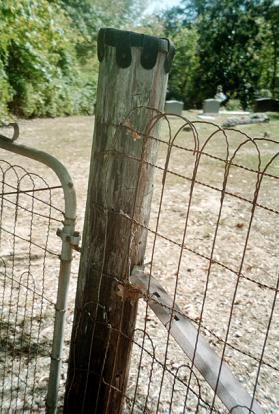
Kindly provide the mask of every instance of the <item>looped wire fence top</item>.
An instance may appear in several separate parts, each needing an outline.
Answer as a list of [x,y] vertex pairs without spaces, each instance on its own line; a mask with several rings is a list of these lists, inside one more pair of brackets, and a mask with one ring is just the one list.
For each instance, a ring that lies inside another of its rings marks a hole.
[[[103,273],[103,277],[110,278],[118,284],[123,300],[135,300],[140,296],[137,326],[133,340],[133,351],[124,413],[171,413],[194,412],[199,413],[224,412],[241,413],[266,412],[275,413],[279,403],[277,381],[279,368],[278,327],[278,214],[279,210],[278,183],[278,141],[259,136],[253,139],[243,132],[233,129],[223,129],[214,124],[200,121],[191,122],[182,117],[156,113],[145,132],[133,129],[133,119],[151,108],[137,108],[116,128],[115,141],[120,130],[124,128],[127,132],[126,139],[157,141],[159,146],[158,160],[154,162],[154,194],[149,224],[138,221],[123,211],[113,212],[121,215],[133,223],[132,233],[139,226],[147,230],[148,237],[144,270],[145,288],[136,284],[131,277],[132,286],[119,281],[118,276]],[[219,400],[222,365],[227,365],[243,390],[251,396],[251,405],[243,407],[235,405],[229,409]],[[217,370],[217,381],[212,390],[207,383],[207,377],[196,369],[195,360],[198,356],[199,337],[202,337],[219,358],[220,364]],[[172,332],[172,326],[180,316],[191,323],[197,332],[193,356],[189,359],[177,344],[178,340]],[[147,164],[143,148],[141,159],[126,153],[114,153],[116,157],[128,157],[144,169]],[[153,282],[162,287],[168,296],[168,303],[160,301],[160,292],[153,289]],[[169,315],[169,321],[163,326],[156,317],[165,307]],[[107,329],[122,336],[121,327],[112,327],[107,320]],[[152,133],[159,120],[162,125],[158,136]],[[100,323],[89,316],[92,324]],[[110,386],[117,389],[117,384],[110,382]],[[156,316],[151,309],[157,308]]]

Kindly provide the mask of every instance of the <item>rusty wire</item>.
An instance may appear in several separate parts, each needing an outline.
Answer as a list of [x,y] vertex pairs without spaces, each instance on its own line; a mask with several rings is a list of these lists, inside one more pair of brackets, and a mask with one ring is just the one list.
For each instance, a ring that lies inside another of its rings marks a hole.
[[[250,352],[245,351],[241,348],[237,348],[233,343],[227,342],[226,345],[236,352],[248,357],[256,362],[261,363],[261,365],[265,365],[275,371],[279,373],[279,369],[278,364],[270,364],[263,356],[254,354]],[[176,309],[174,313],[183,317],[186,315],[189,320],[195,325],[200,325],[201,328],[205,335],[210,335],[216,342],[225,344],[225,340],[221,336],[216,334],[213,330],[209,329],[202,321],[200,322],[199,318],[194,318],[178,309]],[[169,311],[173,308],[165,304],[152,295],[147,293],[139,292],[140,296],[147,302],[151,301],[156,302],[163,308]],[[127,287],[127,284],[118,278],[117,275],[109,274],[103,271],[103,277],[110,279],[110,281],[116,285],[116,286],[123,285],[123,287]],[[276,302],[277,296],[279,289],[279,278],[278,278],[276,287],[273,288],[274,294],[274,302]],[[272,305],[271,311],[273,314],[274,308]],[[272,318],[272,314],[269,321],[270,325]],[[99,308],[101,306],[99,302],[98,304]],[[268,289],[270,287],[265,287]]]
[[59,205],[61,205],[61,186],[50,187],[43,177],[28,171],[20,165],[13,165],[5,160],[0,160],[0,276],[0,292],[1,308],[0,331],[0,369],[1,373],[0,412],[40,412],[44,411],[46,391],[46,378],[49,369],[51,344],[57,284],[57,271],[59,264],[60,243],[55,235],[58,223],[63,222],[63,215]]
[[[140,226],[148,233],[145,270],[146,278],[155,277],[168,292],[172,302],[172,306],[157,301],[162,308],[166,307],[170,313],[169,327],[162,328],[150,308],[150,303],[156,301],[156,297],[148,292],[142,292],[135,336],[127,339],[133,343],[130,375],[125,397],[124,413],[213,413],[235,412],[236,407],[228,411],[216,394],[222,365],[225,361],[241,381],[252,397],[251,406],[245,407],[248,413],[253,413],[252,404],[255,398],[266,412],[275,413],[279,403],[279,396],[274,387],[274,382],[278,375],[278,349],[274,349],[278,328],[278,269],[275,257],[277,252],[276,229],[278,222],[278,154],[279,143],[275,140],[259,137],[252,139],[246,134],[235,129],[223,129],[214,124],[200,121],[191,122],[185,118],[156,113],[145,132],[133,129],[133,118],[147,108],[136,108],[120,125],[116,125],[115,140],[126,130],[126,139],[143,140],[142,157],[138,158],[126,153],[111,151],[110,155],[124,159],[128,158],[139,166],[139,173],[147,165],[154,168],[154,192],[150,223],[146,224],[124,211],[108,211],[107,206],[95,205],[106,217],[110,214],[118,214],[131,223],[131,230]],[[194,365],[197,346],[190,361],[172,338],[170,329],[172,320],[176,314],[188,318],[197,329],[196,346],[200,336],[205,337],[220,357],[219,375],[215,389],[211,389]],[[98,309],[106,310],[102,302],[87,304],[93,313],[84,308],[77,311],[89,316],[93,336],[96,325],[100,323],[96,316]],[[159,146],[158,160],[152,164],[145,156],[144,145],[149,140],[155,140]],[[108,333],[107,350],[112,337],[119,342],[124,333],[120,327],[111,326],[107,319],[103,326]],[[129,282],[118,275],[106,274],[103,269],[99,269],[103,278],[110,278],[113,283],[129,288]],[[113,373],[109,381],[102,376],[100,383],[105,383],[111,390],[123,392],[114,381]],[[165,136],[156,136],[155,126],[160,122],[166,123]],[[74,366],[76,371],[86,370],[89,377],[92,373],[89,365],[85,367]]]

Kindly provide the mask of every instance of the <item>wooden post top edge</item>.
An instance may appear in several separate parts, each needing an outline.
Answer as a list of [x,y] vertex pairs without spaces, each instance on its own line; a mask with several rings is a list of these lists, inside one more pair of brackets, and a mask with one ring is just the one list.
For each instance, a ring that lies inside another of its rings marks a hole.
[[98,45],[97,52],[100,63],[103,60],[106,46],[116,47],[116,60],[119,67],[126,68],[130,66],[132,60],[131,47],[138,47],[142,49],[141,60],[141,65],[147,70],[152,69],[155,65],[157,60],[157,56],[160,51],[166,54],[166,58],[164,66],[165,68],[165,72],[168,73],[175,54],[175,49],[173,44],[169,39],[156,37],[139,33],[129,31],[125,31],[111,28],[103,28],[99,30],[97,43]]

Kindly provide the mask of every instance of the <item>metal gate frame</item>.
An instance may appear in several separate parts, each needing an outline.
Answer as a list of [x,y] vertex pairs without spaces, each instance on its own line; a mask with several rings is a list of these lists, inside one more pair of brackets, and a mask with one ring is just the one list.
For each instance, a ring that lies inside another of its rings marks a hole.
[[55,315],[50,368],[46,404],[46,413],[51,414],[55,414],[57,409],[58,391],[60,379],[60,375],[64,337],[64,329],[66,313],[66,308],[70,277],[72,257],[72,250],[78,248],[80,238],[79,233],[75,231],[76,211],[76,195],[72,179],[64,165],[54,157],[47,153],[27,146],[15,143],[19,135],[19,129],[17,123],[12,123],[4,126],[7,127],[12,127],[14,130],[13,138],[8,138],[0,133],[0,148],[5,150],[37,161],[49,167],[57,176],[61,184],[64,195],[64,214],[63,229],[58,229],[57,234],[61,239],[62,243],[57,295],[55,309]]

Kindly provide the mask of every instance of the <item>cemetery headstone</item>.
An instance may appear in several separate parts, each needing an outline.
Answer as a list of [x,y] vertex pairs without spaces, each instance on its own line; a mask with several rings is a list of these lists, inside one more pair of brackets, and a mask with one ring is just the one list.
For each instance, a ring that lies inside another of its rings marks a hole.
[[206,113],[219,113],[220,105],[220,101],[216,99],[207,99],[203,101],[203,112]]
[[175,100],[169,100],[165,102],[165,112],[167,113],[171,113],[177,115],[182,115],[183,107],[184,106],[183,102]]

